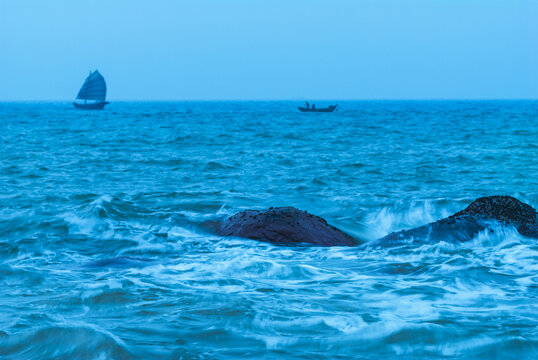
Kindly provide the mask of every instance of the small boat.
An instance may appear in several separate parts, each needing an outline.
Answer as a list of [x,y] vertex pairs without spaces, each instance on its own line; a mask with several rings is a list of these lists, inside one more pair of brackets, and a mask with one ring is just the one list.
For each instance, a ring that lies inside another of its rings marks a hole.
[[90,73],[83,84],[76,98],[79,100],[83,100],[83,102],[72,102],[76,109],[95,110],[102,110],[106,104],[109,104],[109,102],[105,101],[106,97],[106,84],[103,76],[96,69],[94,72],[90,71]]
[[332,105],[328,107],[324,108],[316,108],[314,104],[311,108],[308,103],[307,101],[307,106],[305,107],[298,107],[298,109],[302,112],[324,112],[322,113],[332,112],[336,109],[337,105]]

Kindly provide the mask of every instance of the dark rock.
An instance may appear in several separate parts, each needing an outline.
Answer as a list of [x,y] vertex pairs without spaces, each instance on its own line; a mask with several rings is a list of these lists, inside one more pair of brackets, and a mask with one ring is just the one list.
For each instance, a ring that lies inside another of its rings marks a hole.
[[494,219],[506,225],[513,225],[522,235],[532,237],[538,237],[538,220],[536,210],[531,206],[509,196],[490,196],[476,199],[465,209],[451,216],[450,218],[459,218],[468,215],[483,219]]
[[465,209],[449,217],[427,225],[412,229],[390,234],[382,238],[369,243],[368,245],[379,245],[386,246],[405,243],[413,243],[417,244],[435,241],[458,242],[471,240],[480,232],[491,227],[493,222],[498,222],[516,228],[523,236],[538,238],[538,221],[536,209],[510,196],[490,196],[476,199]]
[[472,216],[464,216],[457,218],[446,218],[430,224],[411,229],[393,233],[379,239],[369,242],[364,246],[391,246],[403,244],[414,244],[418,245],[423,244],[442,241],[449,242],[459,242],[471,240],[481,231],[485,229],[489,226],[488,222]]
[[[538,238],[538,218],[536,210],[529,205],[509,196],[491,196],[477,199],[466,208],[453,215],[430,224],[412,229],[390,234],[384,237],[366,244],[363,246],[388,246],[409,243],[417,244],[428,243],[435,241],[458,242],[472,240],[478,233],[487,229],[494,230],[493,223],[499,223],[514,227],[521,234],[528,237]],[[354,246],[358,244],[353,238],[327,223],[324,219],[292,207],[282,207],[265,210],[247,210],[236,214],[217,226],[215,230],[220,236],[236,236],[282,244],[303,243],[325,246]]]
[[355,246],[356,243],[353,238],[327,223],[324,219],[293,207],[279,207],[266,210],[246,210],[234,215],[222,223],[217,229],[217,233],[222,236],[234,236],[272,242],[281,244],[308,243],[323,246]]

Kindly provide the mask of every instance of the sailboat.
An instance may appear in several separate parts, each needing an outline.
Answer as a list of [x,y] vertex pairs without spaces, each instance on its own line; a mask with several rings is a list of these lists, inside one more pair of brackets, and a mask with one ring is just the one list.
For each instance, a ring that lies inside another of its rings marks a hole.
[[73,102],[76,109],[96,110],[102,110],[107,103],[110,103],[105,101],[106,97],[106,84],[103,76],[99,72],[98,70],[90,71],[89,76],[85,80],[76,98],[78,100],[83,100],[83,102]]

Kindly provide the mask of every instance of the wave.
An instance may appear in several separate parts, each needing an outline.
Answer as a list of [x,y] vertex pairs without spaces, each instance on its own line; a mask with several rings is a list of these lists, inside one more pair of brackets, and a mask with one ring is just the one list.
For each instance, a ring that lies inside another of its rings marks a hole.
[[0,337],[0,356],[4,359],[22,360],[27,359],[89,359],[124,359],[133,357],[126,345],[120,338],[102,329],[90,325],[78,326],[62,326],[58,325],[34,330],[27,333],[17,333]]
[[225,170],[232,169],[236,168],[234,166],[226,165],[216,161],[210,161],[204,166],[204,170]]
[[413,200],[408,202],[399,202],[393,205],[382,207],[367,214],[362,221],[365,227],[361,235],[368,240],[374,240],[391,233],[424,225],[433,222],[450,215],[460,208],[457,205],[444,200],[427,200],[423,201]]

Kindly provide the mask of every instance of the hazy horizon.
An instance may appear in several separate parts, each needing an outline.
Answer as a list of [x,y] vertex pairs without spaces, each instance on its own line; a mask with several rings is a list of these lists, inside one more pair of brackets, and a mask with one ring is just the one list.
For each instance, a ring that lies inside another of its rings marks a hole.
[[425,100],[532,100],[538,97],[538,2],[524,0],[511,2],[477,0],[444,2],[413,0],[402,3],[398,1],[298,1],[292,2],[235,0],[224,3],[213,0],[194,2],[176,1],[123,1],[108,2],[101,0],[80,4],[60,0],[43,3],[36,0],[24,0],[15,2],[0,1],[0,48],[4,50],[0,63],[0,101],[72,101],[89,71],[97,69],[106,77],[109,101],[266,101]]
[[[216,102],[269,102],[299,102],[303,103],[307,101],[311,104],[315,104],[327,102],[340,102],[344,103],[349,102],[498,102],[527,102],[538,101],[538,98],[462,98],[444,99],[440,98],[436,99],[419,98],[411,99],[400,99],[396,98],[392,99],[330,99],[313,99],[304,98],[300,99],[153,99],[149,100],[141,99],[109,99],[115,103],[157,103],[161,102],[166,103],[179,103]],[[6,100],[0,99],[0,103],[71,103],[76,99],[43,99],[27,100],[23,99],[13,100]]]

